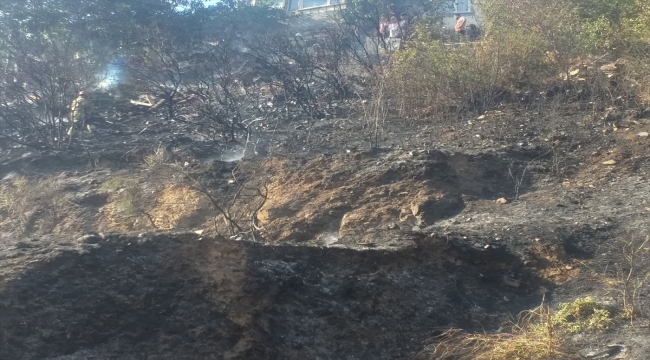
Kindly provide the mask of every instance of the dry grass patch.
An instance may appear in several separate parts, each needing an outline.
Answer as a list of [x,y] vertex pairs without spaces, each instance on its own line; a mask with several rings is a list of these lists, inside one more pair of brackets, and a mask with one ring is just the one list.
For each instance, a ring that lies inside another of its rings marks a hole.
[[534,360],[568,359],[573,350],[565,339],[567,335],[580,332],[591,331],[601,331],[612,325],[614,321],[609,311],[597,304],[593,298],[588,297],[578,299],[573,302],[561,304],[558,312],[554,313],[547,305],[543,304],[535,309],[523,312],[515,319],[506,323],[503,327],[506,331],[498,333],[471,333],[458,329],[450,329],[432,339],[429,344],[415,359],[422,360],[444,359],[467,360],[515,360],[519,359]]
[[100,188],[101,192],[110,193],[109,201],[103,211],[105,215],[103,225],[109,229],[125,231],[151,229],[171,229],[183,227],[182,220],[191,217],[198,209],[201,194],[187,186],[182,184],[172,183],[171,181],[159,182],[123,175],[115,177],[103,183]]
[[0,220],[0,230],[27,235],[32,234],[48,234],[54,232],[55,228],[62,220],[66,213],[70,211],[71,204],[65,201],[60,182],[55,178],[29,179],[25,177],[18,177],[0,183]]
[[432,339],[430,344],[416,358],[420,360],[448,359],[469,360],[513,360],[517,359],[538,360],[559,358],[565,355],[566,345],[562,338],[558,336],[549,306],[542,305],[536,309],[524,312],[516,319],[508,323],[509,331],[495,334],[483,333],[469,333],[459,329],[450,329]]
[[157,229],[173,229],[179,227],[183,219],[190,218],[198,209],[199,202],[201,199],[202,195],[196,191],[186,186],[176,184],[165,187],[157,194],[154,206],[148,211]]

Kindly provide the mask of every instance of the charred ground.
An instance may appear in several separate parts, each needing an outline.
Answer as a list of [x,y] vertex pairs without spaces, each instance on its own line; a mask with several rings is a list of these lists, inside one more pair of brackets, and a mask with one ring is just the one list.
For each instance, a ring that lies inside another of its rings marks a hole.
[[[15,359],[167,358],[171,359],[272,358],[386,359],[407,358],[421,350],[426,339],[449,327],[494,330],[506,318],[540,303],[543,296],[554,303],[592,295],[621,312],[620,286],[612,269],[621,261],[618,251],[628,241],[647,236],[648,197],[648,138],[637,135],[650,129],[650,121],[641,114],[622,114],[611,132],[612,123],[584,115],[577,103],[558,108],[552,121],[509,105],[483,114],[465,114],[452,123],[437,123],[434,119],[388,119],[382,149],[369,149],[364,124],[351,117],[331,117],[308,124],[281,120],[237,144],[219,145],[195,135],[191,123],[164,120],[153,113],[123,115],[123,120],[89,135],[69,151],[44,153],[16,147],[4,149],[1,174],[5,188],[17,193],[15,179],[24,179],[28,199],[4,208],[2,244],[1,357]],[[634,358],[642,358],[647,350],[622,321],[613,332],[573,339],[576,347],[620,341],[632,346]],[[242,211],[240,222],[261,228],[252,235],[239,230],[231,237],[210,197],[238,199],[224,203]],[[221,160],[246,148],[243,158],[232,163]],[[127,206],[121,196],[134,190]]]

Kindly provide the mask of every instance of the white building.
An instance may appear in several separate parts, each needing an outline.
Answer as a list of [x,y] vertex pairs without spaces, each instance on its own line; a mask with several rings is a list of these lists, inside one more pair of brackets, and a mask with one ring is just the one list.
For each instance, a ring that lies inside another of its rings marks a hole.
[[[323,13],[335,10],[340,6],[344,6],[346,0],[273,0],[277,7],[283,8],[290,12],[296,13],[315,14]],[[474,0],[449,0],[451,4],[450,9],[447,16],[443,19],[443,23],[449,28],[453,28],[455,24],[453,14],[458,13],[464,16],[467,20],[468,25],[477,23],[477,15],[474,6]],[[256,0],[252,0],[254,5]]]

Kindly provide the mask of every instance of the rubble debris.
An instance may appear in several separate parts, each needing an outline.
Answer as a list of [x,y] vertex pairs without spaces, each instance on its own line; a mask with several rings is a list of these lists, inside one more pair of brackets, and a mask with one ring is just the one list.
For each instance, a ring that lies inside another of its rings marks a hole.
[[157,101],[156,102],[154,97],[144,94],[146,95],[143,95],[139,96],[138,100],[129,100],[130,104],[140,106],[150,107],[151,109],[155,109],[157,108],[165,102],[165,98]]

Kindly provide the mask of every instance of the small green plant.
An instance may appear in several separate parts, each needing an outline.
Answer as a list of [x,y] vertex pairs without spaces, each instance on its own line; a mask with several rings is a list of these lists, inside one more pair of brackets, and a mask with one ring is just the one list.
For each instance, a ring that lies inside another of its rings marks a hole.
[[138,178],[130,178],[122,175],[118,175],[104,182],[100,186],[100,191],[107,193],[112,194],[113,202],[116,211],[115,215],[119,218],[124,219],[136,218],[141,216],[145,216],[155,229],[154,222],[148,210],[155,202],[155,198],[156,190],[147,191],[140,182]]
[[115,192],[121,189],[128,188],[134,184],[134,180],[128,178],[123,176],[115,176],[110,179],[104,182],[100,186],[100,191],[107,193]]
[[560,304],[558,312],[551,316],[552,323],[568,333],[577,333],[585,331],[601,331],[606,329],[613,323],[613,319],[609,310],[596,303],[593,297],[578,298],[574,302]]

